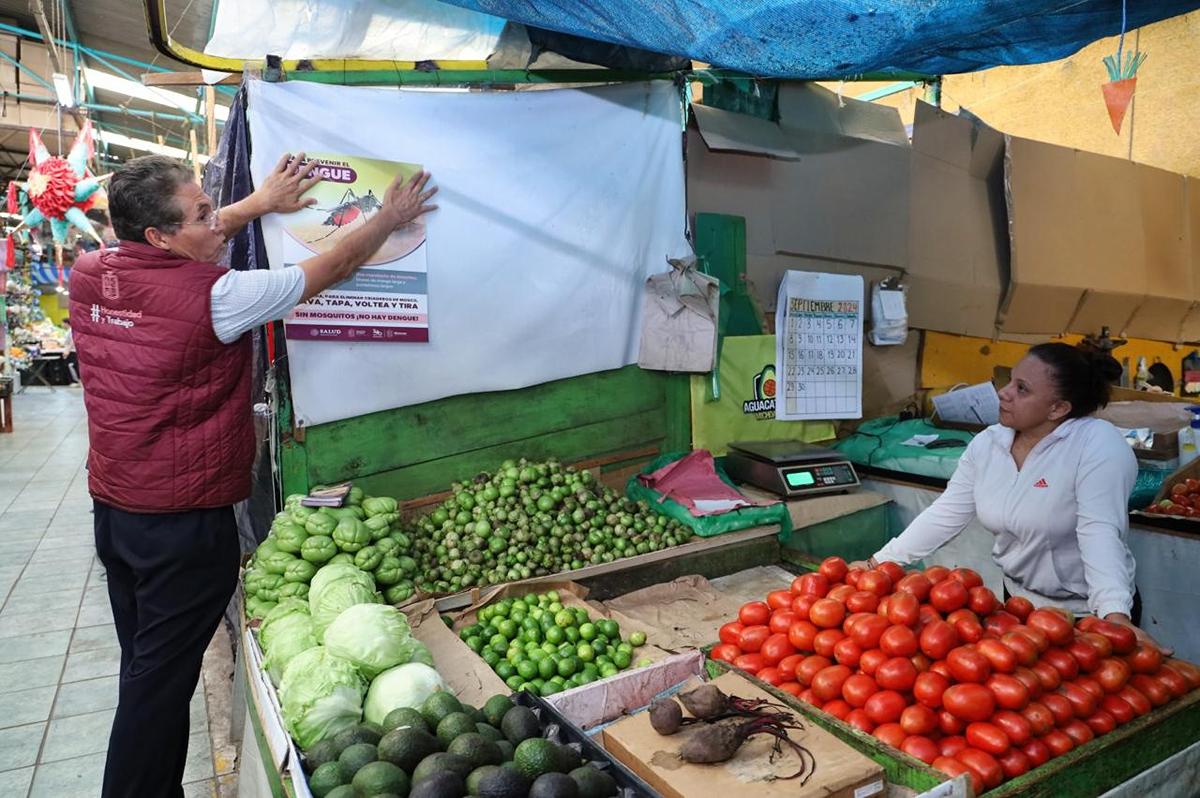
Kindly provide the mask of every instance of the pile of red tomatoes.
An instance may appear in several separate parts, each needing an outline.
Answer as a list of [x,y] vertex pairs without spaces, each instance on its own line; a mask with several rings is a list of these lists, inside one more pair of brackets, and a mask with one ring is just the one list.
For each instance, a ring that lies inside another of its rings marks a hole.
[[711,656],[730,663],[952,776],[968,774],[978,795],[1200,686],[1200,668],[1179,660],[1164,660],[1158,649],[1140,644],[1131,628],[1087,616],[1076,625],[1070,612],[1056,608],[1036,608],[1027,599],[1014,597],[1002,604],[973,570],[940,567],[908,572],[891,562],[872,570],[849,569],[844,559],[826,558],[817,572],[797,576],[789,589],[770,592],[766,601],[744,604],[737,620],[723,625]]

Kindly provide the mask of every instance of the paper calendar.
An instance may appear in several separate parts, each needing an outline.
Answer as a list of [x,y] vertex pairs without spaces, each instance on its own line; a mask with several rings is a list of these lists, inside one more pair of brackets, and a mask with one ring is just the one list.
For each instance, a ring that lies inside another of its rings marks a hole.
[[864,280],[859,276],[787,271],[780,285],[776,313],[776,367],[779,384],[775,408],[776,419],[783,420],[862,418],[862,359]]

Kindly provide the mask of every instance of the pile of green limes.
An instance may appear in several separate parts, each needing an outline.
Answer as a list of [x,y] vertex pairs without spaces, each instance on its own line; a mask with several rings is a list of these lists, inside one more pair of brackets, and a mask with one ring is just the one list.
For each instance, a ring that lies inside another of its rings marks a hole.
[[610,619],[593,620],[584,608],[564,606],[557,590],[516,598],[507,598],[482,608],[477,614],[477,622],[462,629],[459,634],[462,640],[485,660],[510,688],[546,696],[614,675],[632,666],[635,649],[646,644],[646,635],[638,630],[622,639],[618,623]]

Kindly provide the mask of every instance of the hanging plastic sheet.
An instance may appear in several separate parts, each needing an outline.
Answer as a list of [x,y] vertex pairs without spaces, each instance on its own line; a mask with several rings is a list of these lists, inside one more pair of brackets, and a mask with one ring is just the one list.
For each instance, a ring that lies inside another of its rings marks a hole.
[[494,50],[505,20],[430,0],[239,0],[218,3],[213,34],[205,50],[208,54],[234,58],[261,58],[269,53],[288,59],[321,58],[346,58],[411,61],[439,59],[484,61]]
[[[999,65],[1037,63],[1061,59],[1095,40],[1120,33],[1122,0],[883,0],[870,4],[840,0],[444,0],[449,3],[530,25],[667,54],[682,55],[708,63],[768,77],[825,78],[888,70],[917,72],[932,75],[962,73]],[[1143,0],[1128,5],[1129,30],[1199,8],[1198,0]]]
[[[432,173],[440,209],[426,217],[430,339],[427,344],[352,343],[293,341],[288,345],[296,417],[307,426],[466,393],[511,389],[621,367],[637,360],[644,281],[669,258],[687,255],[680,96],[673,84],[661,81],[582,90],[489,93],[407,91],[300,84],[249,83],[252,172],[260,181],[284,151],[334,153],[419,164]],[[266,216],[262,225],[272,266],[282,264],[282,218]]]

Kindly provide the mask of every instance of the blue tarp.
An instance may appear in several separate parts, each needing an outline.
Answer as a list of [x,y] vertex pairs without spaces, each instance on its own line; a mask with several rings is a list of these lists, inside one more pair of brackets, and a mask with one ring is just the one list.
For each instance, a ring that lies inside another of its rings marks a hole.
[[[1000,65],[1039,63],[1066,57],[1091,42],[1121,32],[1122,0],[878,0],[872,3],[831,0],[443,0],[450,3],[532,26],[694,59],[756,75],[813,79],[850,76],[884,71],[915,72],[930,75],[963,73]],[[1127,30],[1200,8],[1200,0],[1128,0]],[[1105,76],[1098,62],[1098,82]]]

